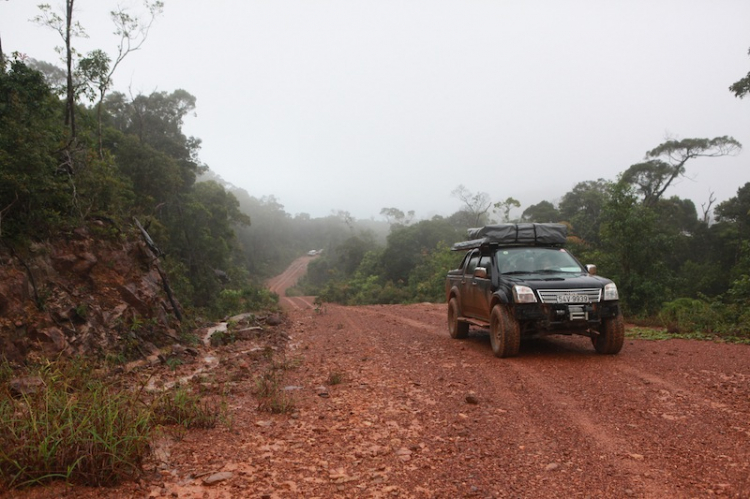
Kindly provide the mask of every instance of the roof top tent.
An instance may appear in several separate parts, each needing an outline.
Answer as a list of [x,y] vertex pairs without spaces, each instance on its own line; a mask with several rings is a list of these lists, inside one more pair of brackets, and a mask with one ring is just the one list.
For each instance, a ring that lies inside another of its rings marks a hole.
[[453,244],[452,250],[456,251],[472,249],[488,245],[520,245],[543,246],[561,246],[565,244],[567,236],[567,228],[564,224],[548,223],[507,223],[490,225],[479,228],[468,229],[469,240]]

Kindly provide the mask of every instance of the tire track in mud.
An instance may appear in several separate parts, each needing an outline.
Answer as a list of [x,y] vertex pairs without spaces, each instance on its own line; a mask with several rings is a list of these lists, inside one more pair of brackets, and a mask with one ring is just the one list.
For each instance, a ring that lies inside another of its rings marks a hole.
[[[500,426],[506,414],[519,412],[522,406],[511,392],[505,392],[503,408],[467,406],[464,397],[477,388],[477,380],[473,379],[475,365],[468,363],[454,352],[446,352],[443,344],[425,346],[424,338],[401,333],[393,334],[381,329],[384,320],[405,325],[404,331],[410,328],[422,329],[429,339],[434,333],[434,326],[388,314],[378,308],[358,307],[354,309],[339,308],[343,321],[357,346],[367,345],[363,350],[388,373],[389,380],[370,379],[376,385],[386,389],[377,397],[407,399],[418,396],[427,403],[420,415],[420,423],[424,428],[423,437],[435,447],[432,468],[437,470],[427,474],[413,474],[414,487],[426,486],[437,477],[441,480],[452,479],[473,480],[475,489],[492,489],[496,477],[507,473],[509,469],[515,470],[495,492],[504,497],[514,490],[520,492],[526,488],[531,475],[537,473],[539,466],[533,452],[522,443],[516,442],[512,435],[515,431],[489,437],[477,434],[486,431],[486,426],[477,424],[480,419]],[[538,440],[531,432],[526,432],[522,442]],[[446,492],[433,497],[459,497],[457,489],[455,494]],[[484,469],[481,478],[474,468],[480,462]],[[547,497],[572,497],[571,493],[566,493]],[[449,466],[452,470],[443,472],[440,465]]]
[[306,309],[315,308],[313,301],[315,297],[298,296],[293,297],[285,297],[288,304],[297,309]]
[[628,424],[624,422],[619,423],[603,419],[594,406],[579,403],[582,398],[571,394],[572,390],[558,385],[561,376],[542,376],[534,367],[530,367],[521,362],[511,362],[511,370],[525,381],[520,396],[527,396],[527,407],[531,415],[531,420],[543,421],[547,430],[547,438],[554,441],[564,434],[566,441],[586,443],[584,448],[590,453],[597,455],[610,469],[612,473],[625,476],[627,480],[637,486],[646,497],[679,497],[678,492],[660,479],[652,477],[652,464],[645,461],[648,451],[640,448],[625,436],[619,435],[619,425]]
[[[617,367],[618,378],[625,380],[623,390],[633,394],[628,407],[638,416],[637,426],[623,429],[630,440],[644,446],[658,442],[658,446],[651,446],[651,453],[660,459],[662,470],[672,478],[701,484],[705,489],[714,490],[717,485],[740,480],[735,477],[745,476],[746,487],[750,489],[750,424],[750,396],[737,397],[736,393],[748,393],[750,389],[747,382],[748,376],[739,372],[714,372],[714,377],[704,370],[696,372],[688,365],[672,370],[661,367],[658,373],[642,365],[621,363]],[[701,469],[701,473],[695,474],[695,469]]]
[[[605,462],[606,475],[618,477],[618,489],[599,491],[613,496],[622,495],[622,490],[637,491],[644,497],[680,497],[676,491],[653,478],[649,479],[650,467],[639,461],[643,456],[634,452],[624,439],[612,436],[608,428],[602,427],[579,406],[573,397],[557,394],[548,382],[521,364],[511,361],[503,364],[502,376],[486,376],[487,370],[496,368],[500,360],[492,357],[489,349],[467,348],[446,336],[443,314],[431,312],[426,314],[427,322],[388,312],[386,308],[357,307],[356,312],[343,315],[346,323],[352,331],[359,330],[388,360],[388,369],[404,369],[415,361],[414,356],[420,349],[424,356],[440,358],[439,363],[431,363],[430,374],[420,381],[426,391],[433,393],[436,398],[455,393],[457,386],[465,390],[475,389],[482,394],[494,415],[488,420],[504,425],[507,431],[500,435],[491,435],[484,444],[475,442],[486,453],[493,453],[493,447],[498,445],[505,448],[504,460],[515,461],[514,469],[539,471],[539,460],[548,459],[544,469],[578,466],[577,471],[583,476],[589,454],[581,457],[579,449],[560,445],[557,441],[562,431],[566,434],[566,441],[585,442],[586,452]],[[403,326],[404,335],[381,334],[377,329],[384,321]],[[455,370],[473,371],[473,376],[450,376]],[[438,381],[451,378],[446,387]],[[568,490],[562,495],[575,494],[576,490]],[[404,337],[414,340],[404,344]],[[499,471],[508,467],[496,465]],[[408,355],[411,359],[403,359],[401,355]],[[567,464],[561,464],[562,459],[567,459]]]
[[273,278],[268,281],[268,286],[271,291],[281,294],[289,287],[295,283],[300,276],[304,274],[311,257],[301,257],[296,260],[281,274]]
[[[637,490],[646,497],[683,497],[684,493],[671,483],[698,483],[705,490],[724,490],[727,480],[741,482],[748,468],[748,441],[750,416],[742,403],[725,404],[706,394],[702,388],[684,384],[684,379],[671,382],[654,372],[635,367],[625,352],[619,356],[599,356],[588,350],[588,341],[578,342],[571,347],[567,338],[554,342],[555,355],[538,355],[532,350],[529,355],[514,359],[494,359],[485,342],[441,344],[446,350],[441,356],[448,357],[457,347],[464,352],[464,362],[481,361],[490,356],[495,366],[485,362],[487,370],[502,366],[504,381],[513,394],[513,412],[523,411],[526,420],[538,422],[543,429],[541,442],[581,442],[584,449],[601,460],[607,476],[620,476],[628,490]],[[358,307],[358,312],[396,324],[411,332],[446,339],[444,319],[437,320],[438,314],[432,311],[424,314],[424,320],[413,319],[407,308],[399,307],[399,313]],[[731,384],[733,390],[747,390],[747,377],[741,373],[719,374],[720,381]],[[562,451],[574,457],[580,450],[568,448]],[[695,467],[707,470],[701,477],[694,476]],[[727,414],[724,420],[716,415],[718,410]],[[499,391],[507,403],[508,392]],[[724,473],[728,459],[731,473]],[[645,392],[641,385],[651,388]]]

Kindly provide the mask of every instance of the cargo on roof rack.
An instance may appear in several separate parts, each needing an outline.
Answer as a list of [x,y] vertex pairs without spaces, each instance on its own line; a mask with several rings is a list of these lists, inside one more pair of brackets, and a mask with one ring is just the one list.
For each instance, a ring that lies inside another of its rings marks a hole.
[[468,234],[469,240],[455,243],[451,249],[455,251],[472,249],[491,244],[504,245],[533,245],[554,246],[563,245],[566,241],[567,229],[565,225],[553,223],[504,223],[469,229]]

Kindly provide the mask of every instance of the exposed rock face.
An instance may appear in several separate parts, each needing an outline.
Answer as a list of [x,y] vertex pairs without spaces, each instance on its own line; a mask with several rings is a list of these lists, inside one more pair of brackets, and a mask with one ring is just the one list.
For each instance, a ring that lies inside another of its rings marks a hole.
[[110,351],[135,356],[144,342],[159,343],[173,342],[174,330],[178,325],[171,306],[163,291],[162,282],[151,255],[144,243],[135,238],[127,240],[94,238],[88,228],[81,228],[52,242],[32,245],[26,253],[13,256],[6,248],[0,248],[0,357],[18,363],[29,357],[55,357],[59,355],[100,355]]

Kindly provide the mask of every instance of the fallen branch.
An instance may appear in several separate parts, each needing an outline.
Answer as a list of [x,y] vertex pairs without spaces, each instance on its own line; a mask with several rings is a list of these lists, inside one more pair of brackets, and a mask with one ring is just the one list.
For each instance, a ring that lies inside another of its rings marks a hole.
[[175,315],[180,322],[182,322],[182,315],[179,306],[174,298],[167,276],[161,267],[159,260],[159,257],[163,254],[156,245],[146,230],[134,216],[134,221],[137,227],[140,231],[146,244],[149,248],[155,257],[153,261],[154,265],[162,280],[163,288],[166,293],[173,308]]

